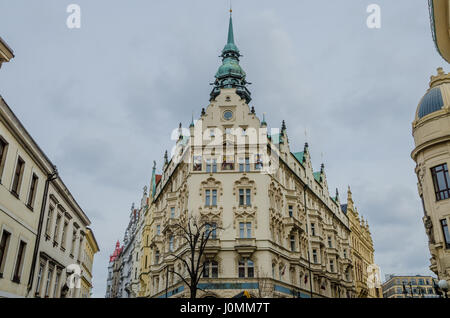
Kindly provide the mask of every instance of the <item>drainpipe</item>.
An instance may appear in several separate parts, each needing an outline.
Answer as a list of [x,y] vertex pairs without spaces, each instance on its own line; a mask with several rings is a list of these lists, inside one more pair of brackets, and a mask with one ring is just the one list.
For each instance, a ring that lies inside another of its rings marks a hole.
[[34,249],[32,263],[31,268],[27,290],[27,296],[29,296],[32,288],[34,277],[35,270],[37,259],[37,255],[38,255],[43,223],[45,212],[46,202],[47,204],[48,191],[50,182],[58,178],[58,172],[56,166],[53,166],[53,170],[52,173],[48,174],[46,179],[44,191],[39,219],[37,235]]
[[309,230],[308,229],[310,225],[308,215],[307,205],[306,196],[306,191],[308,190],[308,186],[306,182],[304,185],[304,204],[306,216],[307,223],[305,229],[306,227],[306,231],[308,239],[308,261],[309,271],[310,291],[310,297],[313,298],[312,283],[312,279],[311,264],[310,259],[311,245],[310,241]]

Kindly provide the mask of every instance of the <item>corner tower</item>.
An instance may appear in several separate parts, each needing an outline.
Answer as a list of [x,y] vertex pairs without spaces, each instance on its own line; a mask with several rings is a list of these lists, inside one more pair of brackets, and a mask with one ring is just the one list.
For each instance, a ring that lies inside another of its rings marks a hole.
[[246,80],[246,74],[239,63],[241,55],[239,50],[235,43],[232,18],[232,11],[230,10],[229,26],[228,31],[228,37],[227,42],[221,54],[222,60],[222,64],[219,68],[215,76],[216,79],[214,83],[214,87],[210,95],[210,101],[213,101],[219,95],[222,88],[236,88],[236,92],[241,98],[246,100],[247,105],[251,100],[251,92],[245,87],[249,84]]
[[415,143],[415,148],[412,153],[412,158],[417,164],[415,169],[418,179],[418,191],[422,201],[424,214],[423,221],[429,240],[428,244],[431,255],[430,262],[430,269],[441,279],[450,280],[450,236],[449,232],[450,214],[450,179],[448,168],[450,161],[450,74],[446,74],[442,68],[438,68],[438,74],[431,77],[428,91],[421,100],[417,108],[415,118],[412,125],[412,131]]

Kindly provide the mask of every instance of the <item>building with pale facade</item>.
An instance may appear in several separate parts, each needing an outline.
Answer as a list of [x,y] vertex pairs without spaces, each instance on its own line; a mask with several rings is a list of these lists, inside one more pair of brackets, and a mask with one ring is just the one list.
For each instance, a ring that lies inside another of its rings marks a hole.
[[239,64],[241,55],[234,41],[232,21],[230,17],[227,43],[222,52],[222,64],[217,72],[209,106],[202,110],[199,120],[191,122],[189,129],[179,127],[179,137],[171,156],[166,155],[161,175],[157,175],[154,167],[150,189],[148,210],[142,215],[140,297],[189,297],[189,291],[175,272],[185,275],[187,271],[176,256],[183,257],[188,251],[186,244],[176,234],[177,224],[185,226],[191,217],[195,217],[210,225],[211,236],[204,253],[202,277],[199,282],[199,297],[232,297],[246,291],[252,296],[277,297],[355,297],[350,224],[349,218],[341,207],[338,193],[334,196],[330,196],[324,164],[317,172],[313,170],[308,143],[301,152],[291,151],[285,122],[280,129],[268,130],[265,117],[261,120],[250,105],[251,94],[247,87],[246,74]]
[[9,62],[14,56],[13,50],[9,47],[5,41],[0,37],[0,69],[1,67],[3,62]]
[[351,252],[353,267],[353,277],[354,277],[356,297],[361,298],[378,298],[382,297],[381,290],[381,282],[379,269],[374,260],[374,250],[373,243],[367,220],[360,216],[355,205],[354,204],[350,187],[349,186],[347,194],[347,203],[340,206],[349,218],[350,228]]
[[423,220],[428,239],[428,244],[431,256],[430,261],[430,270],[436,274],[439,280],[445,280],[450,281],[450,234],[449,230],[450,216],[450,178],[448,168],[450,161],[450,75],[445,73],[442,68],[438,68],[437,75],[431,77],[428,90],[419,103],[412,126],[412,132],[415,144],[415,148],[411,155],[416,164],[415,170],[418,180],[418,192],[422,201],[423,211]]
[[122,259],[121,255],[123,251],[123,245],[121,248],[119,240],[117,242],[113,254],[111,254],[108,266],[108,271],[106,291],[105,298],[119,298],[119,295],[121,295],[121,289],[120,291],[121,283],[120,284],[121,277],[121,265]]
[[[77,283],[81,277],[80,259],[87,227],[90,222],[58,174],[56,168],[34,140],[4,100],[0,96],[0,297],[79,297],[80,288],[76,282],[73,289],[66,284],[67,267],[72,264],[76,269],[69,269]],[[2,43],[0,50],[5,49]]]
[[99,252],[99,247],[94,235],[91,229],[87,227],[86,236],[86,241],[85,239],[83,254],[81,264],[82,264],[81,291],[81,298],[90,298],[91,296],[93,285],[92,281],[93,277],[92,271],[93,267],[94,257],[97,252]]
[[414,275],[416,276],[400,275],[387,275],[386,280],[382,285],[383,293],[383,298],[438,298],[435,287],[437,284],[437,280],[430,276]]

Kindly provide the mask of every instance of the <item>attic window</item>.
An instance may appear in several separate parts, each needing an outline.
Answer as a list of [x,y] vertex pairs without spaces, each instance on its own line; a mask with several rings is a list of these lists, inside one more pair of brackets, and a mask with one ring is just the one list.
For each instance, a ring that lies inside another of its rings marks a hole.
[[225,100],[226,102],[230,102],[231,100],[230,96],[226,96]]

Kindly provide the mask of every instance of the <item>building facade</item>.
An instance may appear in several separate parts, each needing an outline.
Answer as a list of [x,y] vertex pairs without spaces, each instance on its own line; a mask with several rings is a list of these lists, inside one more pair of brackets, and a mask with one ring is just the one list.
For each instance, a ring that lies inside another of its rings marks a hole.
[[93,276],[92,272],[95,253],[99,252],[99,247],[94,235],[91,229],[87,227],[86,237],[82,259],[82,270],[81,293],[81,298],[90,298],[91,296],[93,286],[92,281]]
[[387,275],[387,280],[382,284],[383,296],[385,298],[435,298],[439,297],[436,293],[434,286],[438,283],[436,279],[430,276],[423,276],[419,275],[413,276],[391,275]]
[[[72,289],[66,284],[67,273],[74,274],[73,278],[78,282],[81,276],[81,255],[86,227],[91,223],[57,173],[56,168],[27,131],[4,100],[0,96],[0,297],[79,297],[80,289],[77,282]],[[68,265],[73,265],[76,269],[68,269]],[[1,44],[0,49],[3,50],[5,46]]]
[[14,56],[13,50],[9,47],[5,41],[0,37],[0,69],[1,67],[3,62],[9,62]]
[[351,250],[353,266],[353,274],[356,291],[356,297],[361,298],[377,298],[382,297],[381,290],[381,280],[378,266],[374,263],[374,248],[368,222],[361,217],[360,216],[355,205],[354,204],[350,187],[349,186],[347,194],[347,204],[341,205],[343,211],[345,212],[349,219],[350,227]]
[[154,167],[149,196],[149,209],[144,213],[141,240],[141,288],[139,297],[189,297],[189,292],[174,271],[184,276],[186,270],[178,259],[187,253],[185,242],[176,235],[176,224],[184,226],[192,216],[210,224],[212,233],[203,260],[204,269],[199,284],[199,297],[232,297],[244,291],[254,296],[271,297],[355,297],[350,224],[349,218],[341,207],[338,193],[332,197],[329,193],[324,164],[318,172],[313,170],[308,143],[301,152],[291,151],[286,125],[268,132],[265,116],[261,121],[256,114],[254,107],[250,107],[251,95],[247,87],[246,75],[239,63],[241,56],[234,40],[231,16],[227,43],[222,52],[222,64],[217,72],[209,106],[202,110],[199,120],[191,122],[189,129],[179,128],[179,138],[171,157],[166,154],[161,175],[157,175]]
[[110,260],[108,266],[108,273],[106,291],[105,298],[118,298],[118,295],[121,294],[120,285],[121,273],[120,275],[121,260],[122,260],[121,256],[123,249],[123,245],[121,248],[119,240],[116,243],[115,249],[112,255],[110,255]]
[[430,269],[437,275],[438,279],[450,281],[450,235],[449,231],[450,215],[450,179],[448,168],[450,161],[450,76],[439,67],[437,75],[431,77],[428,91],[419,103],[412,126],[412,132],[415,144],[415,148],[411,155],[416,164],[415,170],[418,180],[418,191],[423,207],[423,221],[429,241],[428,243],[431,256],[430,261]]

